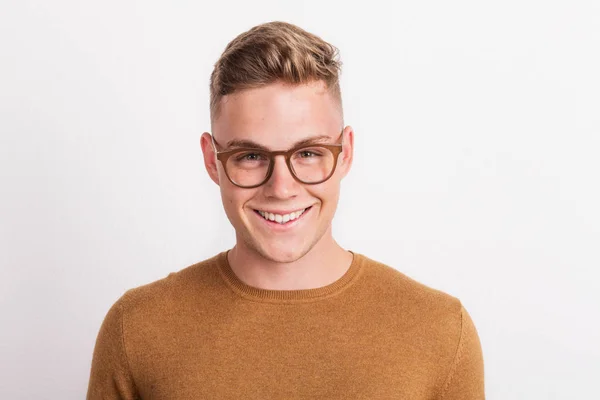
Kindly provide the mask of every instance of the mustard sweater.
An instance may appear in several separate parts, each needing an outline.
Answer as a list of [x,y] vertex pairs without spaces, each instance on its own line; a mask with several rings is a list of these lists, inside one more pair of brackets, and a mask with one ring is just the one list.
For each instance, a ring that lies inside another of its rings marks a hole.
[[247,285],[234,274],[227,261],[227,251],[152,283],[127,291],[109,310],[101,327],[94,350],[87,399],[142,399],[146,400],[229,399],[430,399],[459,400],[484,399],[483,357],[477,331],[468,313],[457,298],[423,285],[392,268],[354,252],[353,262],[347,272],[334,283],[320,288],[303,290],[264,290]]

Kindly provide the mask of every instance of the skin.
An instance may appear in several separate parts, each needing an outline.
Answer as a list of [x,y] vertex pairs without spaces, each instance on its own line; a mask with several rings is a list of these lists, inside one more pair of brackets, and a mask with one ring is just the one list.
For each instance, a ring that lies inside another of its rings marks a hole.
[[[344,146],[339,156],[335,173],[329,180],[317,185],[306,185],[295,180],[288,169],[283,156],[276,157],[273,174],[265,184],[257,188],[247,189],[236,187],[226,177],[222,164],[216,159],[209,132],[203,133],[200,140],[206,170],[213,181],[219,186],[225,212],[236,232],[236,244],[229,253],[229,262],[236,275],[246,284],[263,289],[280,290],[296,290],[323,287],[339,279],[348,269],[352,260],[352,254],[342,248],[333,238],[331,225],[338,203],[341,181],[350,170],[353,158],[354,132],[349,125],[342,130],[343,122],[340,102],[331,95],[321,80],[309,84],[293,85],[278,82],[258,88],[245,90],[223,97],[219,114],[212,122],[213,135],[218,143],[225,148],[231,140],[250,140],[265,146],[271,150],[287,150],[300,140],[323,135],[328,136],[322,143],[336,143],[342,131]],[[312,205],[295,227],[284,232],[271,229],[254,210],[299,210]]]

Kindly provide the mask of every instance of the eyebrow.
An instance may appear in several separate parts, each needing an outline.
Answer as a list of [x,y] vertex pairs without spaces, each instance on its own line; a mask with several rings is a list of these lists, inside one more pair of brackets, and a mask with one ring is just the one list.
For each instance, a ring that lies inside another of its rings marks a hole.
[[[267,151],[271,150],[265,146],[250,140],[243,140],[233,139],[228,142],[225,149],[236,148],[241,148],[241,147],[257,149]],[[331,140],[331,137],[325,135],[321,135],[304,139],[296,142],[291,148],[294,148],[307,145],[316,144],[327,142]]]

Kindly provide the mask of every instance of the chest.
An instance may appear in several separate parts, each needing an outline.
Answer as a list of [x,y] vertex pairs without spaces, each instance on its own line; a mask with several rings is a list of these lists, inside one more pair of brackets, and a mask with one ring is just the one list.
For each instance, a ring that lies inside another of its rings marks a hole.
[[154,331],[153,338],[143,345],[143,352],[134,357],[139,365],[135,378],[144,399],[237,399],[241,398],[284,399],[434,399],[439,378],[432,347],[423,343],[413,330],[398,331],[398,326],[382,322],[378,324],[362,324],[339,318],[334,314],[313,318],[301,317],[292,313],[248,313],[241,315],[225,315],[209,320],[199,320],[194,323],[175,321]]

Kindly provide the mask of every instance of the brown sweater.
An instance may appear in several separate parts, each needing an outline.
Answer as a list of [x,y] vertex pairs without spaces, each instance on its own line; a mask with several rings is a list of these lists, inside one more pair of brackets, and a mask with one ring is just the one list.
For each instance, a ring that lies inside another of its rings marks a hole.
[[87,399],[403,399],[418,400],[432,399],[459,400],[484,399],[483,359],[478,335],[470,316],[457,298],[421,284],[392,268],[356,253],[348,271],[334,283],[320,288],[303,290],[266,290],[248,286],[238,279],[228,264],[225,251],[212,258],[193,265],[156,282],[127,291],[110,309],[100,329],[93,356]]

